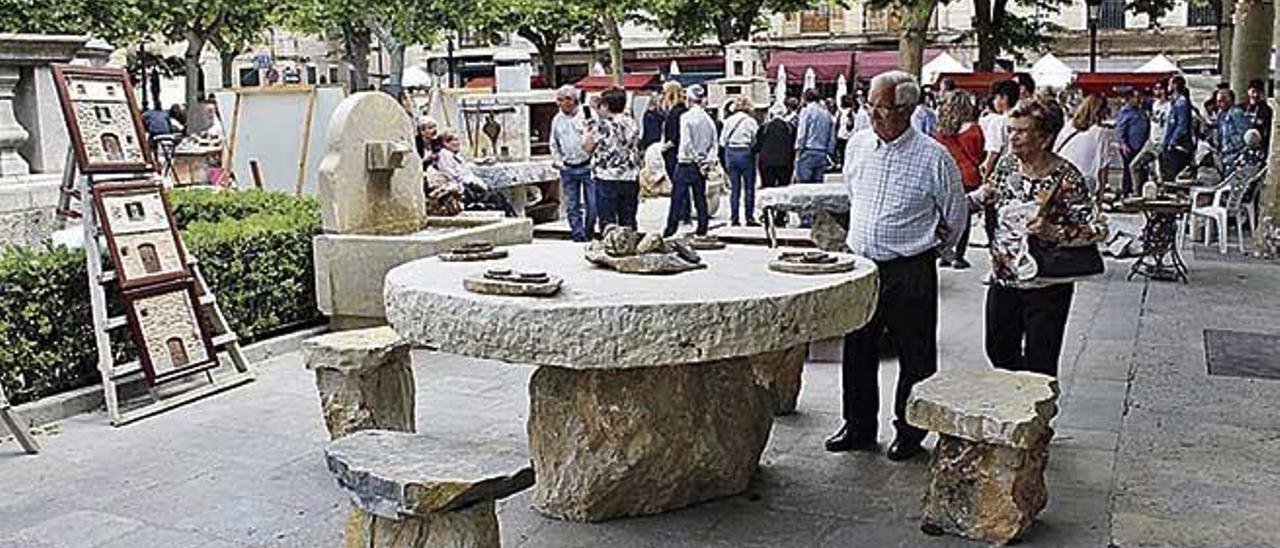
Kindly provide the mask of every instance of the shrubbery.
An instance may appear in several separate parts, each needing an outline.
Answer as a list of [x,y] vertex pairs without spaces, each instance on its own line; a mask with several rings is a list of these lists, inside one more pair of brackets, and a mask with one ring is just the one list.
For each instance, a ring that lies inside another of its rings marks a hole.
[[[261,191],[215,193],[196,190],[174,190],[170,194],[176,220],[189,252],[200,261],[201,272],[217,297],[233,329],[247,342],[321,318],[315,304],[312,238],[320,229],[318,206],[314,200]],[[15,404],[99,382],[91,312],[83,251],[64,249],[30,249],[13,247],[0,250],[0,380]],[[114,350],[123,361],[131,352],[124,343]]]

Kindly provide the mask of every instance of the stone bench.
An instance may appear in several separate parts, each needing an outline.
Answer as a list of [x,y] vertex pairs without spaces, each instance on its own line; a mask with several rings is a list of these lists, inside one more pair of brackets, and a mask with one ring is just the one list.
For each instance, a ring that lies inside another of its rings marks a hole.
[[331,443],[326,452],[327,464],[341,488],[348,493],[353,507],[345,527],[345,547],[350,548],[497,548],[501,544],[494,502],[533,486],[534,474],[529,458],[522,451],[497,449],[467,442],[440,439],[425,435],[375,430],[369,430],[348,435]]
[[915,427],[939,433],[940,439],[933,457],[931,482],[926,493],[921,529],[928,534],[949,534],[992,543],[1005,544],[1020,538],[1047,503],[1048,494],[1044,473],[1048,458],[1048,445],[1053,435],[1049,422],[1057,414],[1058,382],[1052,377],[1034,373],[997,370],[941,372],[915,386],[907,404],[907,422]]
[[415,432],[415,385],[410,363],[410,344],[402,339],[390,328],[383,327],[329,333],[309,339],[302,344],[307,368],[314,371],[325,423],[332,440],[357,431],[374,429]]

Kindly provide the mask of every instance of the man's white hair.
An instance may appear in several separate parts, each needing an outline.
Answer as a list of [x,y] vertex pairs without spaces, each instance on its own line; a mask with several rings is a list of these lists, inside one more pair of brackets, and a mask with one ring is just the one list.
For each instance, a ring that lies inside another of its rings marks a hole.
[[580,99],[580,90],[571,84],[561,85],[555,92],[554,95],[556,100],[568,98],[576,101]]
[[921,92],[919,85],[914,76],[902,71],[893,70],[882,73],[873,78],[870,85],[870,94],[874,94],[880,89],[888,87],[894,89],[895,106],[914,106],[919,103]]

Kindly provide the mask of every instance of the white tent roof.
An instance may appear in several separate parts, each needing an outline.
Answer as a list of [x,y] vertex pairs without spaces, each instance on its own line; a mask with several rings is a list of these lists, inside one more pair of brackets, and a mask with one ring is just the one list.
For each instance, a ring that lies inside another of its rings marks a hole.
[[1164,54],[1157,54],[1157,55],[1135,70],[1135,72],[1152,73],[1181,72],[1179,66]]
[[922,67],[922,74],[921,83],[928,84],[935,82],[940,74],[949,73],[972,72],[972,68],[966,66],[947,52],[942,52]]
[[1032,65],[1030,72],[1037,85],[1052,88],[1063,88],[1070,84],[1074,75],[1074,70],[1051,53],[1047,53]]
[[419,65],[405,66],[402,77],[402,86],[408,88],[424,88],[431,87],[434,83],[435,79],[423,66]]

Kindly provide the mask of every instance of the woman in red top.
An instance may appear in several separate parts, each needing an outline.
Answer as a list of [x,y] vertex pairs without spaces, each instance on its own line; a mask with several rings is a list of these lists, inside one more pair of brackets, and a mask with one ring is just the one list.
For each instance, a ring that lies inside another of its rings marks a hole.
[[[981,128],[977,122],[978,110],[974,97],[965,91],[953,91],[946,96],[939,110],[936,140],[947,148],[955,160],[962,176],[962,182],[966,192],[977,189],[982,183],[979,167],[984,157],[984,140]],[[953,257],[944,252],[942,264],[951,266],[956,269],[964,269],[970,266],[965,256],[972,220],[964,230]]]

